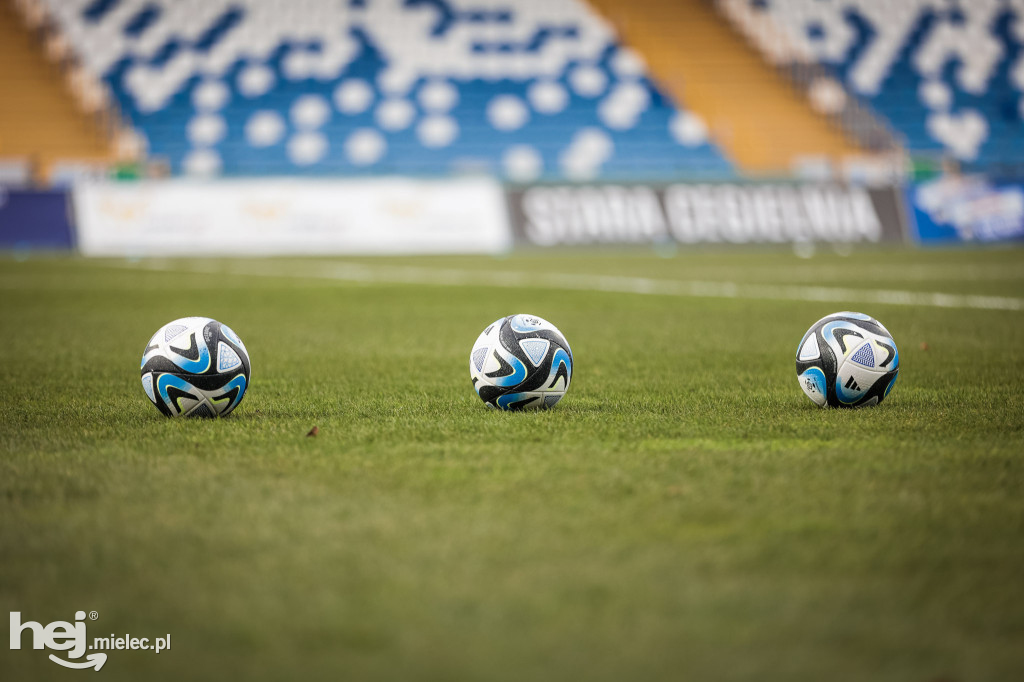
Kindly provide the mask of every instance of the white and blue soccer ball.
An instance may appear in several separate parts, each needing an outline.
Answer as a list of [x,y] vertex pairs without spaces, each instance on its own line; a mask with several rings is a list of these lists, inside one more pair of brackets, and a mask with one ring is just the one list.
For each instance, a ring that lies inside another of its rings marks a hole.
[[817,406],[844,407],[850,408],[877,405],[889,394],[899,374],[899,354],[891,334],[881,323],[865,314],[853,312],[839,312],[822,318],[809,329],[798,346],[796,360],[796,372],[801,389]]
[[470,355],[470,374],[475,389],[480,398],[490,407],[506,410],[549,408],[559,402],[567,390],[572,379],[573,361],[571,349],[563,334],[551,323],[535,315],[519,314],[500,318],[490,325],[478,336]]
[[161,413],[169,417],[222,417],[233,411],[244,397],[250,381],[250,360],[245,346],[237,334],[225,325],[207,317],[189,317],[172,321],[159,329],[146,346],[141,363],[142,386],[149,399]]

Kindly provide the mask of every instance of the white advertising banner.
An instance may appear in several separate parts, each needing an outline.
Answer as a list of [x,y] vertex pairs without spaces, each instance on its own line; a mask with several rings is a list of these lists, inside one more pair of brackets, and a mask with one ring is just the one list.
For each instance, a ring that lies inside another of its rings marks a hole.
[[336,179],[238,179],[211,181],[175,180],[87,183],[74,187],[74,198],[79,250],[88,256],[177,256],[494,253],[509,249],[511,238],[503,190],[499,183],[485,177],[436,181],[399,178]]

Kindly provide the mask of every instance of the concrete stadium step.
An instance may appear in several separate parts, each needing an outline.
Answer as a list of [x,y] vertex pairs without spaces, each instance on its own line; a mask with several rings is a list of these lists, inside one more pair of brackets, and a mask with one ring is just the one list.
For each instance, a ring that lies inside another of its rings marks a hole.
[[705,119],[714,140],[730,159],[745,172],[757,174],[789,173],[796,158],[818,156],[836,160],[859,151],[855,143],[810,108],[805,98],[755,52],[716,11],[709,0],[590,0],[591,4],[615,25],[625,43],[632,46],[644,56],[653,75],[668,94]]
[[112,159],[109,141],[97,122],[79,110],[58,69],[46,61],[41,44],[22,23],[9,2],[0,3],[0,81],[0,157],[36,158],[45,173],[57,161],[107,161]]

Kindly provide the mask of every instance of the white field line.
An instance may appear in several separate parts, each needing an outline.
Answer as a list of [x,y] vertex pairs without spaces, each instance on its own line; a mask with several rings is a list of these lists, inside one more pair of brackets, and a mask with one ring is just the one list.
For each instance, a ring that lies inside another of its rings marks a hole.
[[308,263],[297,269],[262,260],[258,267],[243,261],[222,262],[212,261],[196,261],[189,263],[154,261],[142,261],[125,267],[164,271],[180,271],[284,278],[321,279],[366,283],[388,283],[451,286],[483,286],[509,288],[531,288],[707,298],[868,303],[911,306],[1017,311],[1024,311],[1024,298],[890,290],[863,289],[817,286],[752,284],[726,281],[690,281],[621,276],[469,270],[346,263]]
[[[914,282],[932,281],[949,282],[1013,281],[1024,280],[1024,267],[1017,265],[996,265],[982,266],[974,264],[956,265],[943,264],[893,265],[857,265],[857,275],[866,280],[874,279],[887,281]],[[726,276],[732,272],[737,272],[746,277],[757,278],[764,281],[784,280],[796,278],[805,281],[835,276],[835,267],[800,264],[795,264],[785,268],[766,266],[757,266],[716,268],[716,272]]]

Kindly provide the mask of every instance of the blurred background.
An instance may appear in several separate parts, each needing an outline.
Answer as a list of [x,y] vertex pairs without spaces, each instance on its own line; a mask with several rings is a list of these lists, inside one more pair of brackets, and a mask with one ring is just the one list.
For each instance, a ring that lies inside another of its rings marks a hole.
[[1012,240],[1024,236],[1024,2],[1017,0],[404,0],[0,0],[0,247],[26,253],[36,249],[76,249],[88,255],[499,253],[518,245],[873,242],[913,243]]

